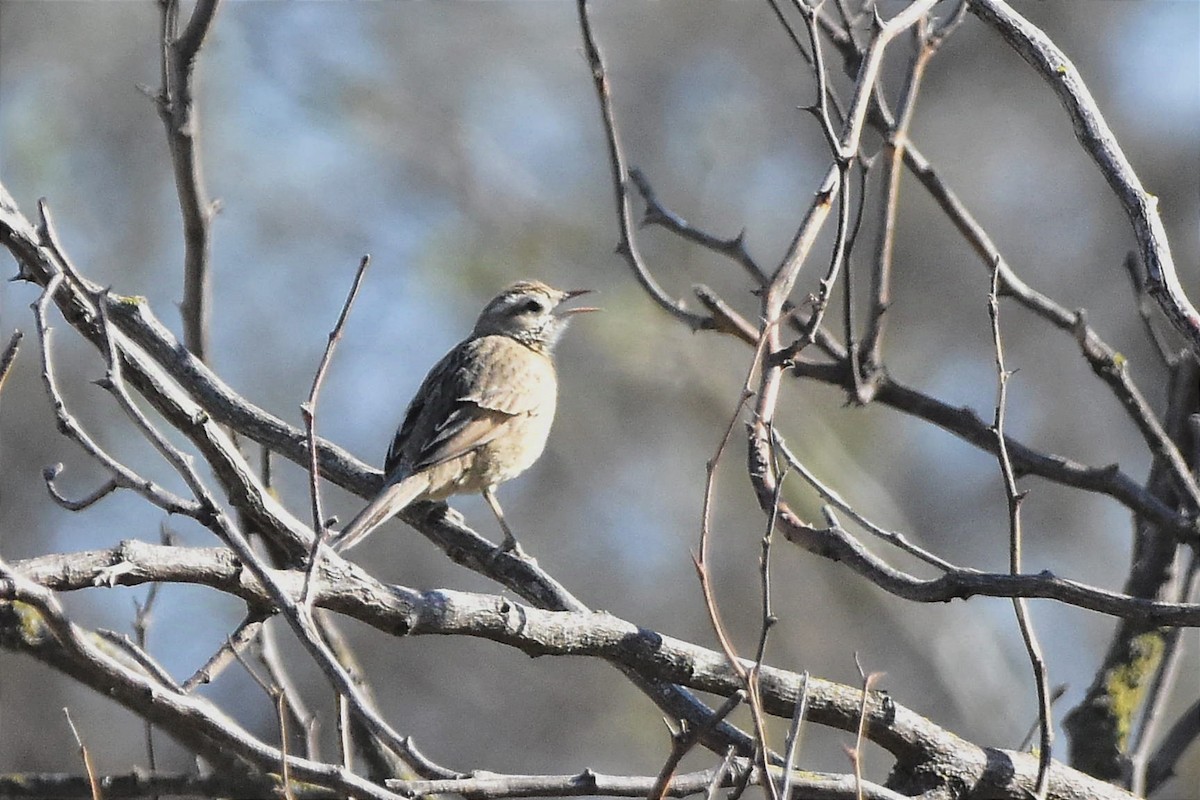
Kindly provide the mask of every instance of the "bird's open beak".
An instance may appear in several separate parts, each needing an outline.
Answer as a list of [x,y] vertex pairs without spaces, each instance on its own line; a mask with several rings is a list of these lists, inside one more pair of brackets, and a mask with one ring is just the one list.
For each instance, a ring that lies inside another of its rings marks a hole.
[[584,306],[567,308],[562,308],[561,303],[564,303],[574,298],[594,292],[589,289],[579,289],[577,290],[568,290],[564,292],[564,297],[555,311],[556,315],[561,316],[565,316],[588,312],[602,311],[599,307]]

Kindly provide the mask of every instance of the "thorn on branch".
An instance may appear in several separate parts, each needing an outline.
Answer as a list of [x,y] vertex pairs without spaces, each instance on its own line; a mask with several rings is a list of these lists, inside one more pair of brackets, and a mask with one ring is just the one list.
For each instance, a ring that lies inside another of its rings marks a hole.
[[876,35],[883,30],[885,23],[881,16],[877,5],[872,5],[871,11],[872,19],[871,25],[872,29],[872,35]]

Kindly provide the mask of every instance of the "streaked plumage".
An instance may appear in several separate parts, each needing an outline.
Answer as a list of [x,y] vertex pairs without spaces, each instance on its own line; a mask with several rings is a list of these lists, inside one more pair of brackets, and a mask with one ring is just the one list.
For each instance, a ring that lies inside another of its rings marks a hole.
[[542,454],[554,417],[557,395],[557,379],[551,352],[572,314],[596,309],[581,307],[559,310],[559,304],[585,291],[559,291],[539,282],[514,283],[490,301],[480,315],[470,336],[455,347],[432,368],[413,397],[385,460],[385,487],[330,543],[338,551],[346,551],[413,502],[445,499],[454,494],[481,491],[504,528],[506,547],[515,545],[492,492],[495,486],[524,472]]

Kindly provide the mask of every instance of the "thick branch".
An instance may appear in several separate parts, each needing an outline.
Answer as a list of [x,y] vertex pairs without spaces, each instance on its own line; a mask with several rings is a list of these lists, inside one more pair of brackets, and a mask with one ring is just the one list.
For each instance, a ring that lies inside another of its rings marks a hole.
[[[725,696],[738,692],[742,685],[724,654],[636,626],[605,613],[552,612],[521,605],[497,596],[441,589],[423,592],[379,582],[360,571],[330,557],[313,579],[313,605],[342,613],[394,635],[452,635],[476,637],[513,647],[532,656],[584,656],[626,665],[643,676]],[[268,591],[225,550],[182,548],[126,542],[117,550],[44,557],[14,564],[17,573],[42,586],[63,589],[87,587],[98,574],[113,574],[116,583],[129,586],[148,581],[199,583],[237,596],[257,607],[270,602]],[[883,695],[872,694],[866,701],[869,737],[897,757],[905,772],[941,782],[950,776],[974,786],[1005,787],[999,797],[1008,797],[1032,786],[1037,770],[1036,760],[1024,754],[978,748]],[[858,729],[863,694],[855,688],[809,677],[806,686],[809,722],[848,731]],[[758,676],[764,711],[790,720],[800,691],[801,675],[764,666]],[[1065,796],[1067,786],[1086,786],[1097,798],[1129,796],[1057,764],[1052,771],[1050,796]],[[302,591],[304,572],[270,570],[271,579],[297,598]]]
[[[278,769],[284,754],[249,734],[206,699],[184,693],[129,662],[113,656],[111,646],[101,646],[99,638],[67,621],[53,593],[0,563],[0,647],[30,655],[117,702],[166,731],[187,748],[232,771],[268,774]],[[341,768],[288,755],[289,768],[295,777],[365,798],[396,800],[397,796]]]

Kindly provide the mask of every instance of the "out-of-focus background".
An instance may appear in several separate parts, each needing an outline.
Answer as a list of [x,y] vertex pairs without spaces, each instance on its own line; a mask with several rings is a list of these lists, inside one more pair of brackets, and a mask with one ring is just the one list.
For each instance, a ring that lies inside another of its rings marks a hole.
[[[578,319],[560,349],[561,408],[546,456],[499,495],[527,551],[588,604],[665,633],[715,647],[692,566],[706,466],[733,411],[750,353],[731,339],[687,332],[644,297],[613,248],[617,236],[606,146],[572,3],[290,4],[235,2],[223,6],[201,60],[199,98],[204,174],[222,209],[214,224],[213,367],[250,400],[294,422],[361,254],[374,260],[321,398],[320,433],[378,465],[408,399],[429,366],[466,333],[486,298],[518,277],[597,289],[606,313]],[[141,86],[158,87],[156,4],[0,2],[0,177],[28,216],[45,196],[70,254],[86,274],[122,293],[141,294],[178,333],[182,251],[178,206],[162,126]],[[764,3],[604,3],[593,10],[629,162],[643,169],[664,201],[695,224],[723,236],[745,229],[749,251],[770,269],[781,256],[830,159],[815,121],[797,108],[814,102],[814,80]],[[1124,355],[1150,401],[1163,408],[1165,379],[1134,310],[1122,260],[1134,242],[1128,223],[1049,88],[987,28],[970,15],[928,68],[912,136],[1028,282],[1069,308],[1086,308],[1096,330]],[[434,759],[459,770],[656,772],[670,747],[657,710],[614,670],[590,661],[536,659],[482,641],[396,639],[351,626],[386,715]],[[1009,602],[982,598],[938,607],[903,603],[836,566],[777,542],[773,557],[777,625],[767,652],[773,665],[857,684],[855,653],[894,698],[979,744],[1015,747],[1035,720],[1034,689]],[[1147,188],[1157,195],[1184,286],[1200,300],[1200,7],[1190,2],[1021,3],[1016,4],[1071,56]],[[995,460],[948,435],[881,407],[847,408],[840,392],[806,383],[789,387],[780,428],[806,463],[866,514],[961,565],[1006,570],[1007,524]],[[38,377],[29,285],[0,283],[0,334],[22,327],[30,336],[0,401],[0,552],[8,561],[55,551],[109,547],[129,536],[157,541],[164,525],[189,545],[214,545],[209,536],[124,494],[75,515],[51,504],[40,479],[43,465],[64,461],[63,488],[83,495],[104,476],[56,432]],[[996,391],[986,312],[987,273],[920,187],[903,178],[887,363],[893,378],[990,418]],[[1094,465],[1114,463],[1141,481],[1149,463],[1138,433],[1080,358],[1074,342],[1008,303],[1002,312],[1012,383],[1008,430],[1029,445]],[[78,771],[77,754],[61,709],[68,706],[101,772],[120,772],[144,761],[141,724],[111,703],[24,659],[0,652],[0,771]],[[1128,567],[1130,515],[1114,502],[1028,479],[1026,567],[1117,589]],[[745,652],[757,637],[760,518],[745,476],[738,436],[721,467],[712,559],[721,610]],[[198,667],[240,620],[239,604],[205,590],[166,586],[156,604],[149,649],[180,679]],[[177,482],[94,385],[103,367],[61,324],[55,351],[73,408],[105,445],[159,481]],[[1068,684],[1059,717],[1082,696],[1114,625],[1111,619],[1043,601],[1032,605],[1054,683]],[[353,553],[383,579],[420,587],[495,590],[395,522]],[[649,264],[672,293],[706,282],[752,318],[756,304],[738,267],[654,229],[639,233]],[[205,692],[270,741],[275,735],[271,703],[244,673],[232,668]],[[78,623],[126,631],[144,590],[99,590],[63,598]],[[844,771],[846,735],[812,732],[804,743],[809,767]],[[328,687],[298,648],[289,658],[317,708],[329,708]],[[277,461],[282,496],[303,516],[307,505],[303,472]],[[482,500],[452,501],[479,531],[500,537]],[[1179,699],[1181,708],[1197,694],[1196,636],[1192,631]],[[362,501],[329,487],[328,509],[346,519]],[[159,765],[185,770],[187,755],[160,736]],[[800,292],[811,291],[825,265],[823,252],[806,269]],[[868,750],[867,770],[879,776],[887,756]],[[818,505],[798,487],[792,500],[813,515]],[[873,215],[855,263],[867,265]]]

